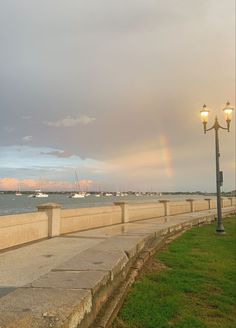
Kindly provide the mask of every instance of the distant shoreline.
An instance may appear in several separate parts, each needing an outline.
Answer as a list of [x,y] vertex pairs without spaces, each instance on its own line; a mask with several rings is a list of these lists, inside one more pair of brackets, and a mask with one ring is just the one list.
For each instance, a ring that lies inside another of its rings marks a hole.
[[[174,192],[172,191],[162,192],[142,191],[123,191],[129,195],[136,195],[134,194],[139,193],[142,195],[151,195],[155,196],[164,195],[193,195],[212,196],[216,196],[216,192],[210,192],[192,191],[194,192],[186,191],[178,191]],[[107,190],[103,191],[85,191],[92,195],[99,194],[97,193],[101,194],[110,193],[114,195],[116,194],[116,192]],[[49,194],[69,194],[73,192],[74,192],[74,190],[68,191],[53,191],[43,190]],[[222,196],[236,196],[236,190],[232,191],[221,192]],[[15,194],[17,190],[0,190],[0,194]],[[22,194],[31,194],[35,191],[33,190],[24,190],[26,191],[21,191]]]

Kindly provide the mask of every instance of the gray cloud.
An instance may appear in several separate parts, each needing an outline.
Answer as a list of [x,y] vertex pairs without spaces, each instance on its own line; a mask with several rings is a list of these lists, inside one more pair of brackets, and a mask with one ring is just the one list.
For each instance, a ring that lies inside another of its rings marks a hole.
[[45,124],[49,126],[58,127],[73,127],[81,124],[86,125],[96,120],[95,118],[87,116],[88,115],[83,115],[79,117],[75,117],[67,116],[66,118],[56,121],[52,122],[48,121],[42,122]]
[[[22,136],[33,136],[29,143],[35,147],[50,147],[54,149],[64,149],[65,153],[78,155],[83,158],[92,158],[108,162],[131,153],[142,153],[144,149],[157,149],[157,153],[162,153],[158,142],[162,134],[166,136],[177,176],[176,180],[180,186],[182,165],[195,166],[195,162],[199,161],[198,167],[203,173],[212,161],[208,151],[213,147],[211,138],[202,135],[199,119],[199,110],[204,102],[214,109],[211,113],[217,112],[221,118],[220,110],[224,102],[229,99],[233,104],[235,91],[234,76],[234,20],[234,0],[203,0],[199,1],[179,0],[130,0],[112,1],[108,0],[94,1],[35,0],[7,1],[0,2],[0,19],[2,26],[0,30],[1,45],[0,62],[0,146],[22,145]],[[234,142],[234,125],[232,132],[228,137],[222,135],[222,150],[225,162],[232,162]],[[147,175],[140,171],[139,177],[143,184],[148,183]],[[186,183],[195,184],[190,174],[182,179]],[[96,124],[88,124],[96,118]],[[126,174],[122,171],[119,179]]]
[[32,140],[32,136],[24,136],[23,138],[22,136],[22,141],[27,142],[31,141]]
[[73,156],[74,154],[69,153],[64,151],[52,151],[48,152],[40,152],[41,155],[54,156],[60,158],[68,158]]

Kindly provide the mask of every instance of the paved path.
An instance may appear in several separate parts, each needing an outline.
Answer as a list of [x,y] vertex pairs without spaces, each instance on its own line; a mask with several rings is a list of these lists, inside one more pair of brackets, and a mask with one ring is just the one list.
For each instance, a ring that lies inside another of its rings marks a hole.
[[[108,286],[127,264],[142,249],[149,239],[163,235],[165,230],[171,231],[172,227],[177,230],[179,224],[182,229],[183,224],[215,215],[216,210],[210,210],[159,218],[155,218],[74,233],[38,242],[0,253],[0,328],[15,327],[21,328],[32,327],[60,327],[61,322],[70,316],[71,308],[79,302],[83,313],[89,312],[94,304],[93,297],[101,287]],[[223,209],[224,213],[233,211],[233,207]],[[47,318],[48,311],[55,313]],[[68,323],[67,327],[76,327]],[[41,323],[42,315],[45,320]],[[77,314],[77,323],[80,320]]]

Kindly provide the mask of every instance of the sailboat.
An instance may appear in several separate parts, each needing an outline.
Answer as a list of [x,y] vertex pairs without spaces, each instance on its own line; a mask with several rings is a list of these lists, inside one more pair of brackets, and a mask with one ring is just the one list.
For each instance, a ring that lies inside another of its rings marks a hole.
[[[84,198],[86,194],[85,192],[78,191],[76,192],[75,190],[75,192],[69,195],[68,197],[71,198]],[[79,187],[79,183],[78,174],[76,170],[75,172],[75,180],[76,178],[75,185],[75,189],[79,189],[77,190],[81,189]]]
[[22,196],[22,194],[20,190],[20,183],[18,186],[18,191],[16,191],[15,196]]

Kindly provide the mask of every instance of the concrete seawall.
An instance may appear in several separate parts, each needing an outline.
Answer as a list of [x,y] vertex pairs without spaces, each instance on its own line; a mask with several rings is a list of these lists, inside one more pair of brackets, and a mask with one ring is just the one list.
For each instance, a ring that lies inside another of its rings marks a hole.
[[[155,203],[131,204],[123,202],[117,202],[112,206],[88,208],[71,209],[63,210],[60,204],[50,203],[38,206],[38,213],[29,213],[4,216],[0,216],[0,250],[43,239],[44,238],[50,238],[68,233],[125,223],[152,218],[162,217],[166,215],[174,215],[216,208],[216,201],[208,199],[202,200],[189,200],[178,202],[158,201]],[[222,207],[224,208],[236,205],[236,198],[222,198]]]
[[[215,222],[216,214],[216,209],[208,209],[200,211],[195,210],[193,205],[189,200],[192,212],[188,213],[155,217],[160,204],[148,207],[148,215],[145,206],[138,204],[139,209],[144,211],[145,218],[96,228],[69,233],[3,252],[0,256],[0,328],[47,328],[51,327],[62,328],[107,328],[116,314],[129,287],[148,258],[169,239],[195,226]],[[124,207],[128,204],[118,204],[118,212],[122,213],[125,222],[136,209],[131,206],[130,212]],[[224,217],[235,212],[235,205],[222,208]],[[170,213],[169,202],[161,204],[162,210]],[[107,220],[110,220],[110,208],[106,208]],[[213,235],[216,228],[212,227],[212,237],[217,238],[224,238]],[[70,210],[66,210],[64,215],[71,215]],[[95,209],[90,209],[90,215],[94,214]],[[178,204],[178,210],[184,204]],[[78,214],[75,209],[74,216]],[[149,214],[152,218],[146,218]],[[55,227],[58,231],[58,223]],[[73,224],[72,229],[77,228]],[[102,220],[99,224],[103,224]]]

